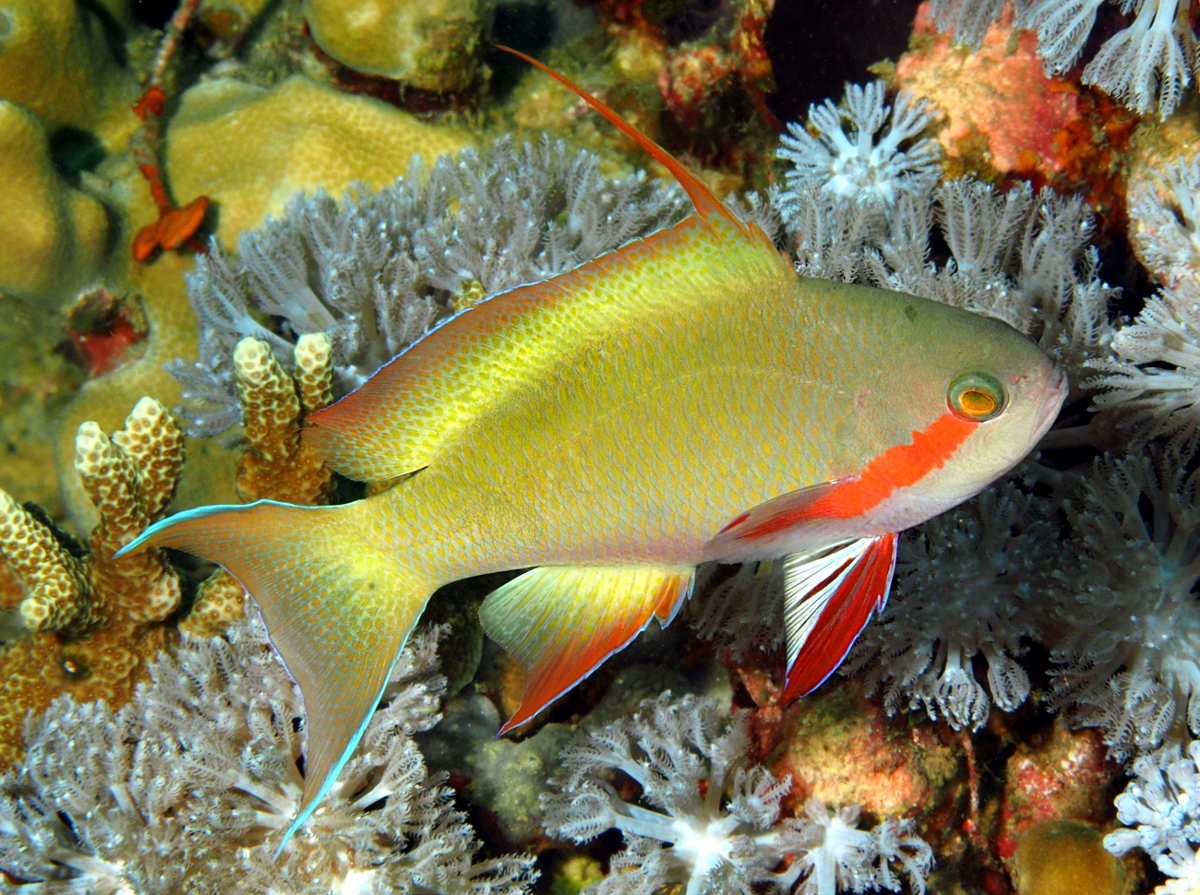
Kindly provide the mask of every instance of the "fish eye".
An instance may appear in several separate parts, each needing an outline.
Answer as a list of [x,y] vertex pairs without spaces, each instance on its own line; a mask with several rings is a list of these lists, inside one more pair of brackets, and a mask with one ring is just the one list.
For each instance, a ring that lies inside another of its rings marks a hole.
[[983,422],[994,418],[1004,411],[1006,403],[1006,394],[1002,385],[990,375],[978,371],[958,375],[950,384],[947,400],[949,408],[958,417],[971,422]]

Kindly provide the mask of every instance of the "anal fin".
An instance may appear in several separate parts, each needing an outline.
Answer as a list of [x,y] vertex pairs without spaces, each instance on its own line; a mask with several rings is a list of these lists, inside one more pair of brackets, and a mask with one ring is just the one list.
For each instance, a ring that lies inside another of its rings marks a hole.
[[501,729],[502,733],[526,722],[630,642],[655,618],[665,627],[690,593],[694,574],[693,566],[630,565],[626,566],[569,566],[536,568],[503,585],[486,598],[479,611],[485,632],[500,644],[526,671],[521,706]]
[[821,685],[842,662],[874,612],[883,611],[890,588],[895,565],[897,534],[857,539],[814,555],[791,555],[784,559],[784,614],[788,656],[787,679],[783,695],[784,702],[809,693]]

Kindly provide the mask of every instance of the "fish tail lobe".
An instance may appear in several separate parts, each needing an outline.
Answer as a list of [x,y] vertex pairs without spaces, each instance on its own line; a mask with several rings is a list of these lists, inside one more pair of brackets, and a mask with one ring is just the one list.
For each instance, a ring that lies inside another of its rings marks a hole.
[[303,694],[308,736],[304,788],[298,814],[278,846],[281,852],[331,787],[362,735],[400,652],[435,585],[403,563],[410,552],[401,535],[368,501],[330,507],[302,507],[267,500],[248,505],[207,507],[182,513],[154,525],[124,550],[128,553],[149,547],[172,547],[208,558],[228,570],[259,603],[269,637]]

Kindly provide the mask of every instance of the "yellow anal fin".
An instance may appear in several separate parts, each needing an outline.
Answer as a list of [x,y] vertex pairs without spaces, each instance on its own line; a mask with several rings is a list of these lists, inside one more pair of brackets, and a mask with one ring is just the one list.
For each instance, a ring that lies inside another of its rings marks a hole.
[[510,653],[526,671],[521,706],[502,728],[501,733],[523,724],[597,668],[610,656],[625,647],[656,617],[663,626],[669,623],[690,593],[694,574],[693,566],[547,566],[531,570],[491,593],[479,609],[484,631]]

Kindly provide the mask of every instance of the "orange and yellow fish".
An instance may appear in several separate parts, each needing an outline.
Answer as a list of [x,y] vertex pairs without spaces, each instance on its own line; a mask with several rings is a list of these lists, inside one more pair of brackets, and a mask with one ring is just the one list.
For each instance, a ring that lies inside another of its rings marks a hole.
[[546,281],[511,289],[459,314],[390,361],[357,391],[311,417],[304,435],[334,469],[352,478],[392,486],[370,498],[334,507],[298,507],[269,501],[191,510],[152,526],[125,550],[171,547],[202,555],[227,568],[259,602],[272,642],[303,692],[308,721],[306,780],[300,811],[283,841],[311,814],[355,746],[409,634],[432,592],[449,581],[504,570],[531,568],[490,595],[480,609],[483,627],[527,669],[522,704],[503,729],[522,724],[628,644],[654,619],[665,626],[688,597],[697,564],[785,557],[788,699],[812,690],[835,669],[890,588],[898,533],[975,495],[1018,462],[1052,425],[1065,395],[1064,376],[1037,346],[1004,323],[909,295],[800,277],[757,226],[742,223],[672,157],[589,94],[529,59],[570,88],[667,167],[696,205],[694,216]]

